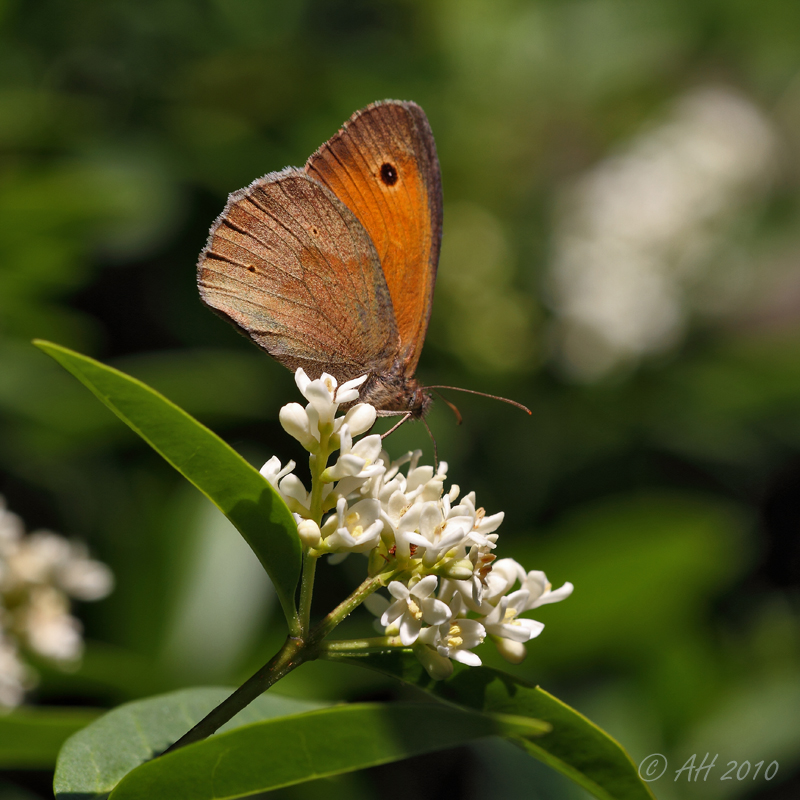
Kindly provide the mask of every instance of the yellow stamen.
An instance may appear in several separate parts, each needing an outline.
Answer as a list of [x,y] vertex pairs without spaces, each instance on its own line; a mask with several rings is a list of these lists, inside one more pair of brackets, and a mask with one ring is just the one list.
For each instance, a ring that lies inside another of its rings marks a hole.
[[447,640],[448,647],[459,648],[463,643],[463,639],[461,636],[461,630],[459,624],[452,624],[449,629]]

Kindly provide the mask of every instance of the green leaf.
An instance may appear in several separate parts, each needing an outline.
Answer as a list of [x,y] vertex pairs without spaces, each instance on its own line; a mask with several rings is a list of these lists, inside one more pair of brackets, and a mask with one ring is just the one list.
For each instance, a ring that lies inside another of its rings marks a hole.
[[[122,705],[110,711],[71,737],[58,755],[54,784],[56,796],[60,798],[101,796],[110,792],[127,773],[166,749],[235,690],[227,687],[206,687],[183,690]],[[226,731],[251,722],[298,713],[320,708],[323,704],[268,694],[258,698],[219,730]]]
[[20,769],[35,768],[51,768],[55,765],[58,752],[67,739],[97,718],[98,712],[91,709],[79,709],[31,707],[20,709],[0,717],[0,767]]
[[134,798],[179,797],[185,800],[221,800],[270,790],[306,781],[345,773],[459,745],[475,739],[501,733],[541,732],[541,728],[522,728],[517,720],[502,719],[449,707],[426,704],[350,704],[245,726],[231,732],[213,737],[142,765],[125,777],[111,795],[111,800],[130,800]]
[[36,340],[34,344],[57,361],[86,386],[108,407],[216,505],[234,525],[254,551],[271,578],[288,620],[294,615],[294,595],[300,573],[302,553],[293,517],[280,496],[259,473],[219,437],[160,394],[136,379],[87,357],[52,343]]
[[649,787],[639,778],[636,766],[620,744],[581,714],[545,691],[505,673],[493,669],[468,667],[456,663],[454,674],[446,681],[434,682],[411,652],[342,657],[336,659],[376,670],[414,685],[449,703],[487,713],[529,716],[552,724],[552,731],[533,742],[526,738],[520,742],[528,753],[567,776],[600,800],[654,800]]
[[113,789],[112,798],[223,798],[243,795],[351,771],[457,745],[492,734],[527,737],[543,734],[549,727],[541,722],[508,714],[489,715],[439,704],[357,704],[328,707],[271,694],[262,695],[211,738],[154,759],[230,693],[228,689],[208,688],[187,690],[118,707],[70,739],[64,746],[56,767],[55,788],[57,799],[100,797]]

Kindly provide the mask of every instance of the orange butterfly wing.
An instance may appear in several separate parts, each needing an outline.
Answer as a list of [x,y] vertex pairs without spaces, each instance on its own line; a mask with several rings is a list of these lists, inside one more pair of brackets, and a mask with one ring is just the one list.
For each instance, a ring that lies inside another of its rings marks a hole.
[[230,196],[226,208],[214,224],[198,264],[198,285],[203,301],[232,322],[289,369],[304,368],[312,378],[328,370],[342,381],[370,372],[383,374],[390,369],[400,344],[389,293],[375,248],[355,215],[327,189],[299,169],[290,168],[270,174]]
[[412,376],[418,362],[430,317],[441,238],[442,216],[442,196],[440,170],[433,137],[426,116],[420,107],[411,102],[385,101],[373,104],[354,114],[339,132],[310,157],[305,167],[307,173],[331,190],[357,217],[374,243],[390,293],[400,339],[399,353],[404,364],[404,375]]

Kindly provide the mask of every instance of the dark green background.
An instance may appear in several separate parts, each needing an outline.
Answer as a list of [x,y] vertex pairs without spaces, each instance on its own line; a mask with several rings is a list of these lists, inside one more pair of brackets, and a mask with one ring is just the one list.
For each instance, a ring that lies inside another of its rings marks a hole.
[[[88,642],[83,668],[69,675],[40,664],[41,682],[32,702],[107,705],[177,686],[240,681],[272,652],[282,633],[279,613],[255,561],[203,500],[74,381],[28,343],[44,337],[112,363],[161,390],[259,465],[271,456],[303,458],[276,423],[279,405],[297,399],[290,374],[199,304],[194,261],[227,194],[269,171],[299,164],[355,110],[381,97],[413,99],[429,114],[442,165],[446,215],[440,280],[419,377],[509,396],[531,405],[533,417],[489,400],[453,395],[466,420],[459,428],[441,401],[428,418],[453,482],[476,493],[487,512],[506,511],[498,552],[577,586],[573,598],[537,613],[547,626],[522,666],[511,668],[565,699],[620,739],[637,762],[653,751],[668,755],[671,770],[652,787],[659,798],[794,798],[800,790],[800,635],[798,629],[800,499],[800,300],[779,321],[696,318],[684,340],[670,352],[592,384],[569,381],[553,355],[544,277],[551,254],[555,208],[561,189],[665,115],[674,99],[699,86],[724,86],[745,96],[769,118],[782,145],[778,174],[764,198],[742,212],[737,255],[756,264],[779,259],[788,275],[800,272],[798,169],[800,146],[800,6],[792,0],[675,0],[271,2],[253,0],[60,2],[0,2],[0,490],[32,528],[47,527],[84,540],[116,572],[118,587],[109,600],[79,607]],[[464,797],[570,798],[585,796],[545,770],[531,769],[515,751],[492,744],[286,792],[290,797],[424,797],[445,791]],[[395,690],[366,673],[315,663],[293,675],[280,690],[310,697],[375,698]],[[364,563],[352,556],[341,568],[321,568],[318,610],[331,606],[356,582]],[[779,775],[770,782],[719,781],[729,760],[779,761]],[[720,753],[706,786],[671,780],[688,757]],[[9,797],[47,796],[47,775],[13,772],[3,786]],[[421,425],[408,425],[389,440],[391,452],[432,447]],[[500,267],[479,261],[484,234],[501,243]],[[352,630],[369,629],[367,616],[352,621]],[[499,664],[487,645],[486,663]]]

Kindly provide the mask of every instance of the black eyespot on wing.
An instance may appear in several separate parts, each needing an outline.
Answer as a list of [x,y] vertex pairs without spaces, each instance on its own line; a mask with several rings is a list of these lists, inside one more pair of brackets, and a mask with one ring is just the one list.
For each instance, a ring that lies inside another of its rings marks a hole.
[[381,181],[388,186],[392,186],[398,181],[398,174],[395,166],[388,162],[381,165],[380,171]]

